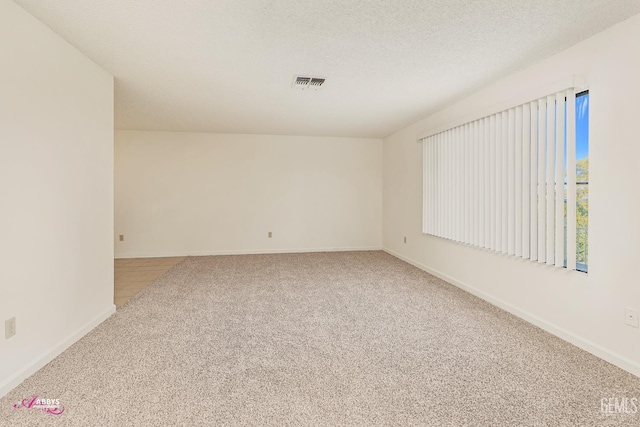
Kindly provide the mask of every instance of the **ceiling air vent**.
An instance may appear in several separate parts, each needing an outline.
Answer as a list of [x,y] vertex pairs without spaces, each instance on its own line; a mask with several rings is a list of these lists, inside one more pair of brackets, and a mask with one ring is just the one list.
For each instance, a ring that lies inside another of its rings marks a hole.
[[304,90],[305,89],[312,89],[317,90],[321,88],[325,81],[324,78],[315,77],[295,76],[294,78],[293,87]]

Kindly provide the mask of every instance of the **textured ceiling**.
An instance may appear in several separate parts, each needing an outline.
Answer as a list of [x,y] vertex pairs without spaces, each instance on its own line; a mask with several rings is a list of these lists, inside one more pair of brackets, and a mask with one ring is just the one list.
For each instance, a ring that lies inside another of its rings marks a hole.
[[[639,12],[640,0],[322,0],[15,0],[19,4],[116,77],[116,128],[121,129],[382,137],[507,74],[545,58]],[[321,91],[301,91],[290,88],[296,73],[328,78]]]

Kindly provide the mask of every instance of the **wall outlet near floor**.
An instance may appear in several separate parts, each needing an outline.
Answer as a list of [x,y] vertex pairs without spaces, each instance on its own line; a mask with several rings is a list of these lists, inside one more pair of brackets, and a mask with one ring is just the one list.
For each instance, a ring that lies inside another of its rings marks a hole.
[[124,241],[124,236],[125,235],[121,234],[119,236],[119,241]]
[[404,241],[405,245],[407,242],[407,238],[408,237],[404,236]]
[[13,317],[5,321],[5,339],[9,339],[10,338],[16,334],[16,319],[17,318]]
[[626,307],[625,310],[625,321],[627,325],[638,328],[639,326],[639,313],[637,309]]
[[268,232],[268,238],[272,238],[272,232],[270,232],[272,231]]

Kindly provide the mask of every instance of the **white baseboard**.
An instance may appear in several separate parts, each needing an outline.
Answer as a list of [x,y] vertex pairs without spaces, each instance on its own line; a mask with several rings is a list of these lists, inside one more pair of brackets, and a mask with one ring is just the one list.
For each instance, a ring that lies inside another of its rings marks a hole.
[[524,320],[570,343],[616,366],[636,376],[640,377],[640,364],[580,336],[519,308],[511,304],[477,289],[450,276],[386,248],[383,248],[383,251],[437,277],[478,297]]
[[380,251],[384,249],[379,246],[374,247],[364,247],[310,248],[278,249],[233,250],[209,251],[163,252],[165,253],[152,253],[116,254],[115,259],[142,258],[171,257],[186,256],[208,256],[231,255],[267,254],[290,253],[330,252],[361,251]]
[[62,340],[50,349],[40,356],[28,363],[19,371],[0,384],[0,398],[4,396],[21,383],[51,361],[109,317],[116,311],[116,306],[112,304],[110,307]]

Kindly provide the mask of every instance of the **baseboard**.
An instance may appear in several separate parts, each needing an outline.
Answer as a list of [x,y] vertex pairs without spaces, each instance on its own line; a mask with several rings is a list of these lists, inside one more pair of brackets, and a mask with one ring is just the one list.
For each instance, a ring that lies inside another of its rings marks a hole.
[[26,379],[32,375],[51,361],[109,317],[117,310],[113,303],[110,307],[62,340],[44,353],[30,362],[22,369],[2,383],[0,383],[0,399],[16,387]]
[[116,254],[115,259],[142,258],[171,257],[184,256],[208,256],[231,255],[267,254],[290,253],[335,252],[358,251],[380,251],[384,249],[378,245],[374,247],[352,247],[304,248],[282,249],[266,249],[244,250],[199,251],[173,252],[158,253],[150,254],[151,253]]
[[477,289],[450,276],[391,250],[383,247],[383,251],[437,277],[482,299],[528,322],[574,345],[632,374],[636,376],[640,377],[640,364],[578,335],[519,308],[511,304]]

